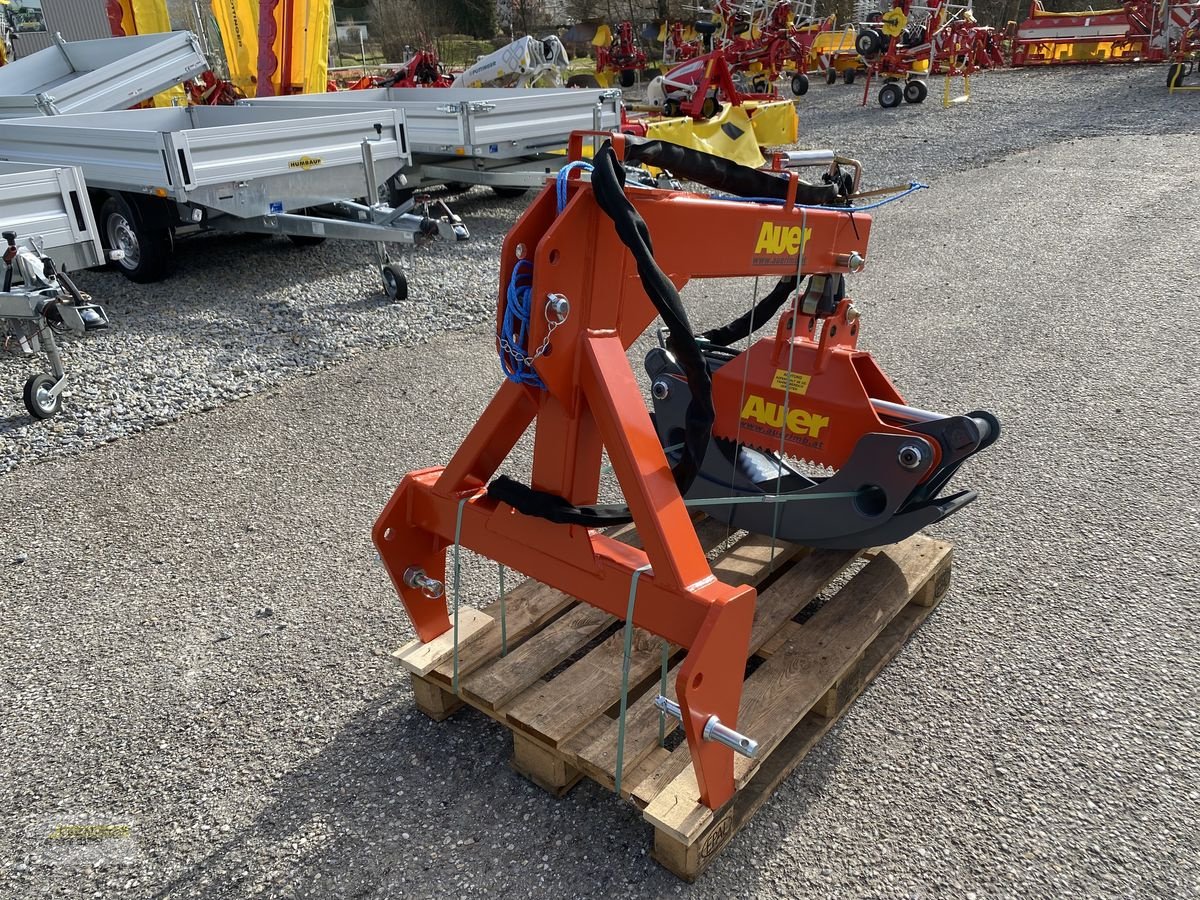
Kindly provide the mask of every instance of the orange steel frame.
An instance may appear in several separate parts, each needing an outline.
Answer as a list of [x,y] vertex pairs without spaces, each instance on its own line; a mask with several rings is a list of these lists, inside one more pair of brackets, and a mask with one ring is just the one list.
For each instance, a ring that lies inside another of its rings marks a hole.
[[[409,473],[374,525],[373,540],[421,640],[428,641],[451,629],[446,599],[433,600],[405,583],[403,574],[413,565],[444,582],[447,550],[458,532],[461,545],[623,619],[635,571],[650,566],[637,582],[633,624],[688,650],[677,681],[677,697],[703,803],[716,810],[734,796],[732,749],[702,739],[702,730],[711,715],[736,728],[756,595],[753,586],[729,586],[715,580],[652,423],[626,352],[657,315],[638,277],[634,260],[597,204],[590,185],[573,172],[566,208],[558,215],[553,182],[547,186],[510,231],[503,245],[500,284],[506,286],[518,259],[533,259],[533,321],[527,346],[539,347],[548,329],[541,312],[549,293],[563,294],[571,303],[568,319],[551,335],[551,351],[535,362],[546,389],[504,382],[448,465]],[[655,259],[679,289],[692,278],[797,274],[797,255],[751,265],[763,222],[812,228],[803,256],[802,274],[846,272],[846,253],[866,255],[870,216],[794,206],[795,175],[786,205],[773,207],[630,186],[626,193],[656,240]],[[532,484],[580,506],[597,502],[602,450],[607,452],[645,549],[630,547],[590,529],[526,516],[486,496],[485,487],[530,425],[536,425]],[[572,138],[572,157],[580,158],[584,134]],[[623,155],[623,138],[612,137],[618,156]],[[504,292],[502,288],[497,324],[503,319]]]

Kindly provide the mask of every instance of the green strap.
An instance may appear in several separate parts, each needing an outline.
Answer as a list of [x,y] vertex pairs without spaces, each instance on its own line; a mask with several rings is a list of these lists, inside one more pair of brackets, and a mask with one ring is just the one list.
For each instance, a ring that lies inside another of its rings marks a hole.
[[463,513],[464,506],[472,498],[464,496],[459,502],[457,509],[453,551],[453,676],[452,685],[454,695],[459,696],[459,610],[461,570],[460,563],[460,543]]
[[[668,647],[668,642],[664,639],[662,644],[661,667],[660,683],[659,694],[665,697],[667,692],[668,660],[669,660]],[[660,708],[659,717],[659,741],[660,747],[665,747],[665,737],[666,717],[665,713]]]
[[507,652],[506,606],[505,577],[505,568],[502,563],[498,563],[499,577],[499,593],[500,617],[501,639],[501,657],[506,656]]
[[846,492],[830,492],[809,494],[805,493],[797,494],[766,494],[747,496],[733,496],[721,498],[699,498],[684,501],[687,508],[701,508],[709,506],[732,505],[744,505],[756,503],[763,503],[780,504],[798,501],[852,498],[860,496],[861,491],[848,491]]
[[637,587],[640,576],[652,567],[647,564],[633,571],[632,575],[625,622],[620,707],[618,722],[618,738],[615,779],[615,791],[619,798],[621,791],[628,692],[628,683],[630,674],[633,627],[633,618]]

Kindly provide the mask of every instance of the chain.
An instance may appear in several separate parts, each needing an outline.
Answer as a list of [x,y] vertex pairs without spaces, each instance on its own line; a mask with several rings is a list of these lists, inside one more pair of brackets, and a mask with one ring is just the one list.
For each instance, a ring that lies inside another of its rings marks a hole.
[[548,330],[545,337],[533,355],[523,355],[523,351],[512,346],[504,335],[500,335],[499,342],[501,349],[510,359],[514,359],[525,367],[529,367],[547,351],[551,337],[555,330],[566,321],[565,317],[561,320],[556,320],[547,315]]

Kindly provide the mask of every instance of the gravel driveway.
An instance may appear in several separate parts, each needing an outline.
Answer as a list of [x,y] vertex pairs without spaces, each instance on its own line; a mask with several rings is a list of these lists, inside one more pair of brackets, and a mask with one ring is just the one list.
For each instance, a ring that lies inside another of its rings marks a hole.
[[[558,802],[509,771],[505,731],[470,712],[436,726],[420,715],[388,652],[412,635],[369,543],[369,527],[404,471],[446,460],[498,383],[497,362],[481,322],[491,316],[496,242],[519,205],[472,193],[466,203],[476,243],[419,254],[412,303],[388,306],[377,294],[365,251],[198,239],[176,279],[149,290],[91,273],[85,286],[110,306],[118,327],[70,355],[78,379],[60,430],[24,424],[17,402],[0,409],[0,458],[17,467],[0,477],[0,736],[0,897],[444,897],[448,896],[1191,897],[1200,896],[1196,583],[1200,565],[1200,438],[1194,416],[1200,350],[1195,145],[1200,96],[1166,96],[1159,68],[983,75],[971,105],[888,111],[854,106],[853,87],[815,85],[803,107],[804,135],[861,156],[875,184],[914,175],[934,186],[876,216],[870,269],[850,284],[865,314],[863,341],[914,404],[954,412],[983,406],[1003,420],[1003,439],[956,478],[982,497],[938,531],[957,545],[955,586],[935,615],[695,887],[681,884],[648,859],[649,833],[636,813],[586,781]],[[692,285],[684,296],[700,328],[744,311],[746,283]],[[467,584],[476,603],[491,600],[493,568],[471,565]],[[78,825],[104,826],[103,841],[67,840]],[[68,454],[139,429],[144,433],[74,456]]]

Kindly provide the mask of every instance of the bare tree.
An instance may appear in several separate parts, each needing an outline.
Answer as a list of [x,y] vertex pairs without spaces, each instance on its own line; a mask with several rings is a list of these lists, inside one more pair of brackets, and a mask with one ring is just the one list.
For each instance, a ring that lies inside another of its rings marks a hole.
[[416,47],[424,45],[434,38],[451,30],[452,21],[441,4],[422,3],[417,0],[372,0],[370,11],[372,33],[381,40],[383,56],[390,61],[399,61],[403,59],[406,47]]

